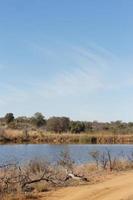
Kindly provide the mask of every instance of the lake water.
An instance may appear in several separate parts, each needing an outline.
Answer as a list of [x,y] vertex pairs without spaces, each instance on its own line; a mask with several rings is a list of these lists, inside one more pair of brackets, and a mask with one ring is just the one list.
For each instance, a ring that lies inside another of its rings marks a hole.
[[91,144],[85,145],[72,144],[68,145],[60,145],[42,144],[17,144],[13,145],[0,145],[0,163],[2,163],[14,161],[18,161],[21,163],[31,160],[36,159],[46,159],[53,162],[56,162],[59,157],[61,151],[68,151],[73,159],[78,163],[86,163],[89,159],[90,161],[89,152],[91,152],[97,150],[102,152],[108,149],[111,151],[112,155],[115,155],[123,153],[123,154],[127,155],[133,152],[133,145],[89,145]]

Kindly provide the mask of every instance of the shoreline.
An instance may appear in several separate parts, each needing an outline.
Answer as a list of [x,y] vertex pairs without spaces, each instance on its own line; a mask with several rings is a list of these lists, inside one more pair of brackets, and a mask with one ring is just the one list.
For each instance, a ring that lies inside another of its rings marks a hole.
[[[14,199],[14,191],[17,197],[16,200],[23,199],[27,200],[31,197],[36,197],[37,200],[78,200],[82,199],[91,200],[103,200],[104,198],[110,200],[115,199],[111,196],[116,192],[116,188],[119,188],[117,194],[121,189],[121,193],[125,188],[130,188],[130,194],[133,194],[132,186],[133,182],[133,168],[132,153],[130,156],[131,159],[125,157],[125,160],[121,159],[120,155],[113,157],[109,150],[107,150],[101,153],[95,151],[90,154],[94,160],[93,162],[89,162],[85,164],[78,165],[75,163],[73,161],[67,152],[61,153],[56,163],[52,164],[46,160],[32,160],[24,165],[17,165],[17,161],[16,163],[2,164],[0,170],[1,174],[2,188],[2,194],[5,200],[9,199],[12,200]],[[8,183],[8,187],[6,187],[7,181],[6,183],[7,177],[10,181]],[[122,195],[120,199],[116,198],[115,200],[121,200],[123,196]],[[108,194],[110,198],[108,199],[107,192],[108,187]],[[6,177],[2,176],[6,173]],[[103,194],[101,197],[101,191]]]
[[29,131],[29,132],[25,134],[23,131],[24,130],[5,129],[0,135],[0,142],[1,146],[3,144],[133,144],[133,134],[117,134],[105,132],[97,132],[91,133],[93,132],[76,134],[68,133],[52,133],[38,130],[34,131]]

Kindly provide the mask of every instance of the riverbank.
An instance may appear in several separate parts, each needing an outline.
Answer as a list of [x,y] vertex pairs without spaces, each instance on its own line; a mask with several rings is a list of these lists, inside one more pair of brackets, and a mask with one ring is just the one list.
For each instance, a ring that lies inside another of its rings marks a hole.
[[[133,181],[133,154],[131,153],[125,157],[118,155],[114,157],[109,150],[103,152],[95,151],[90,153],[91,157],[93,158],[93,162],[89,162],[85,164],[77,165],[70,156],[67,152],[62,152],[58,158],[57,162],[52,164],[46,160],[29,160],[29,163],[20,166],[17,162],[6,162],[0,165],[0,199],[5,200],[24,200],[28,199],[47,200],[78,200],[82,199],[91,200],[112,200],[114,196],[113,195],[115,192],[116,196],[115,200],[118,200],[126,198],[131,197],[132,193],[131,193]],[[123,191],[125,196],[121,196]],[[108,194],[110,195],[108,199]],[[127,190],[123,189],[127,188]]]
[[84,199],[89,200],[113,200],[111,199],[120,200],[132,200],[133,198],[133,192],[132,188],[133,182],[133,170],[125,170],[127,171],[111,172],[105,172],[93,174],[92,179],[90,182],[86,183],[80,183],[76,182],[71,185],[73,186],[65,186],[61,187],[53,188],[50,189],[48,185],[42,183],[38,184],[36,184],[36,190],[31,192],[27,192],[23,193],[20,191],[16,192],[14,198],[14,194],[8,194],[1,199],[4,200],[29,200],[33,199],[40,200],[80,200]]
[[118,175],[117,176],[113,174],[105,180],[102,182],[91,185],[81,186],[64,188],[59,190],[55,191],[45,194],[41,194],[39,199],[42,200],[85,200],[83,199],[90,200],[113,200],[111,199],[120,200],[132,200],[133,198],[133,191],[132,187],[133,183],[133,171],[129,171]]
[[29,143],[37,144],[41,143],[48,144],[92,144],[133,144],[133,134],[115,134],[111,132],[105,132],[107,131],[100,132],[96,132],[90,133],[92,132],[86,133],[75,134],[69,133],[52,133],[39,130],[35,131],[28,131],[8,129],[7,129],[0,131],[0,143],[3,144],[14,143],[18,144]]

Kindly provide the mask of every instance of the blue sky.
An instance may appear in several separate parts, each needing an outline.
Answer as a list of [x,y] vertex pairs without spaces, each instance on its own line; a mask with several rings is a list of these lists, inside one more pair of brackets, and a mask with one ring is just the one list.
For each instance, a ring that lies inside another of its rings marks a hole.
[[55,0],[0,0],[0,116],[4,115],[8,112],[13,112],[15,116],[22,115],[26,115],[30,116],[38,111],[43,113],[46,117],[53,116],[67,116],[73,119],[85,120],[112,121],[118,120],[129,121],[133,121],[133,11],[133,0],[127,0]]

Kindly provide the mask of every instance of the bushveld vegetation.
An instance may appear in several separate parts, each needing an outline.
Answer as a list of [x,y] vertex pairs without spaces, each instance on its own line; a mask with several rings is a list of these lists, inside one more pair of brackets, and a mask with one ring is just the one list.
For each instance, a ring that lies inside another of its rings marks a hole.
[[133,170],[133,152],[128,157],[122,154],[117,155],[113,156],[109,150],[105,150],[104,152],[95,151],[88,154],[88,163],[80,165],[77,165],[74,161],[70,156],[68,152],[61,152],[57,162],[55,163],[51,163],[46,160],[35,160],[31,161],[27,164],[20,164],[15,162],[13,163],[4,163],[0,165],[0,199],[5,200],[34,199],[39,199],[39,194],[49,191],[56,188],[68,186],[73,185],[89,184],[94,183],[100,181],[105,178],[109,175],[123,171],[128,170]]
[[7,142],[21,143],[25,142],[38,143],[95,143],[113,143],[111,144],[118,143],[133,143],[133,122],[128,122],[128,123],[120,121],[110,122],[99,122],[95,121],[91,122],[83,121],[73,121],[66,117],[51,117],[46,120],[42,113],[37,112],[31,117],[17,117],[15,118],[13,113],[8,113],[3,117],[0,118],[0,141],[4,143]]

